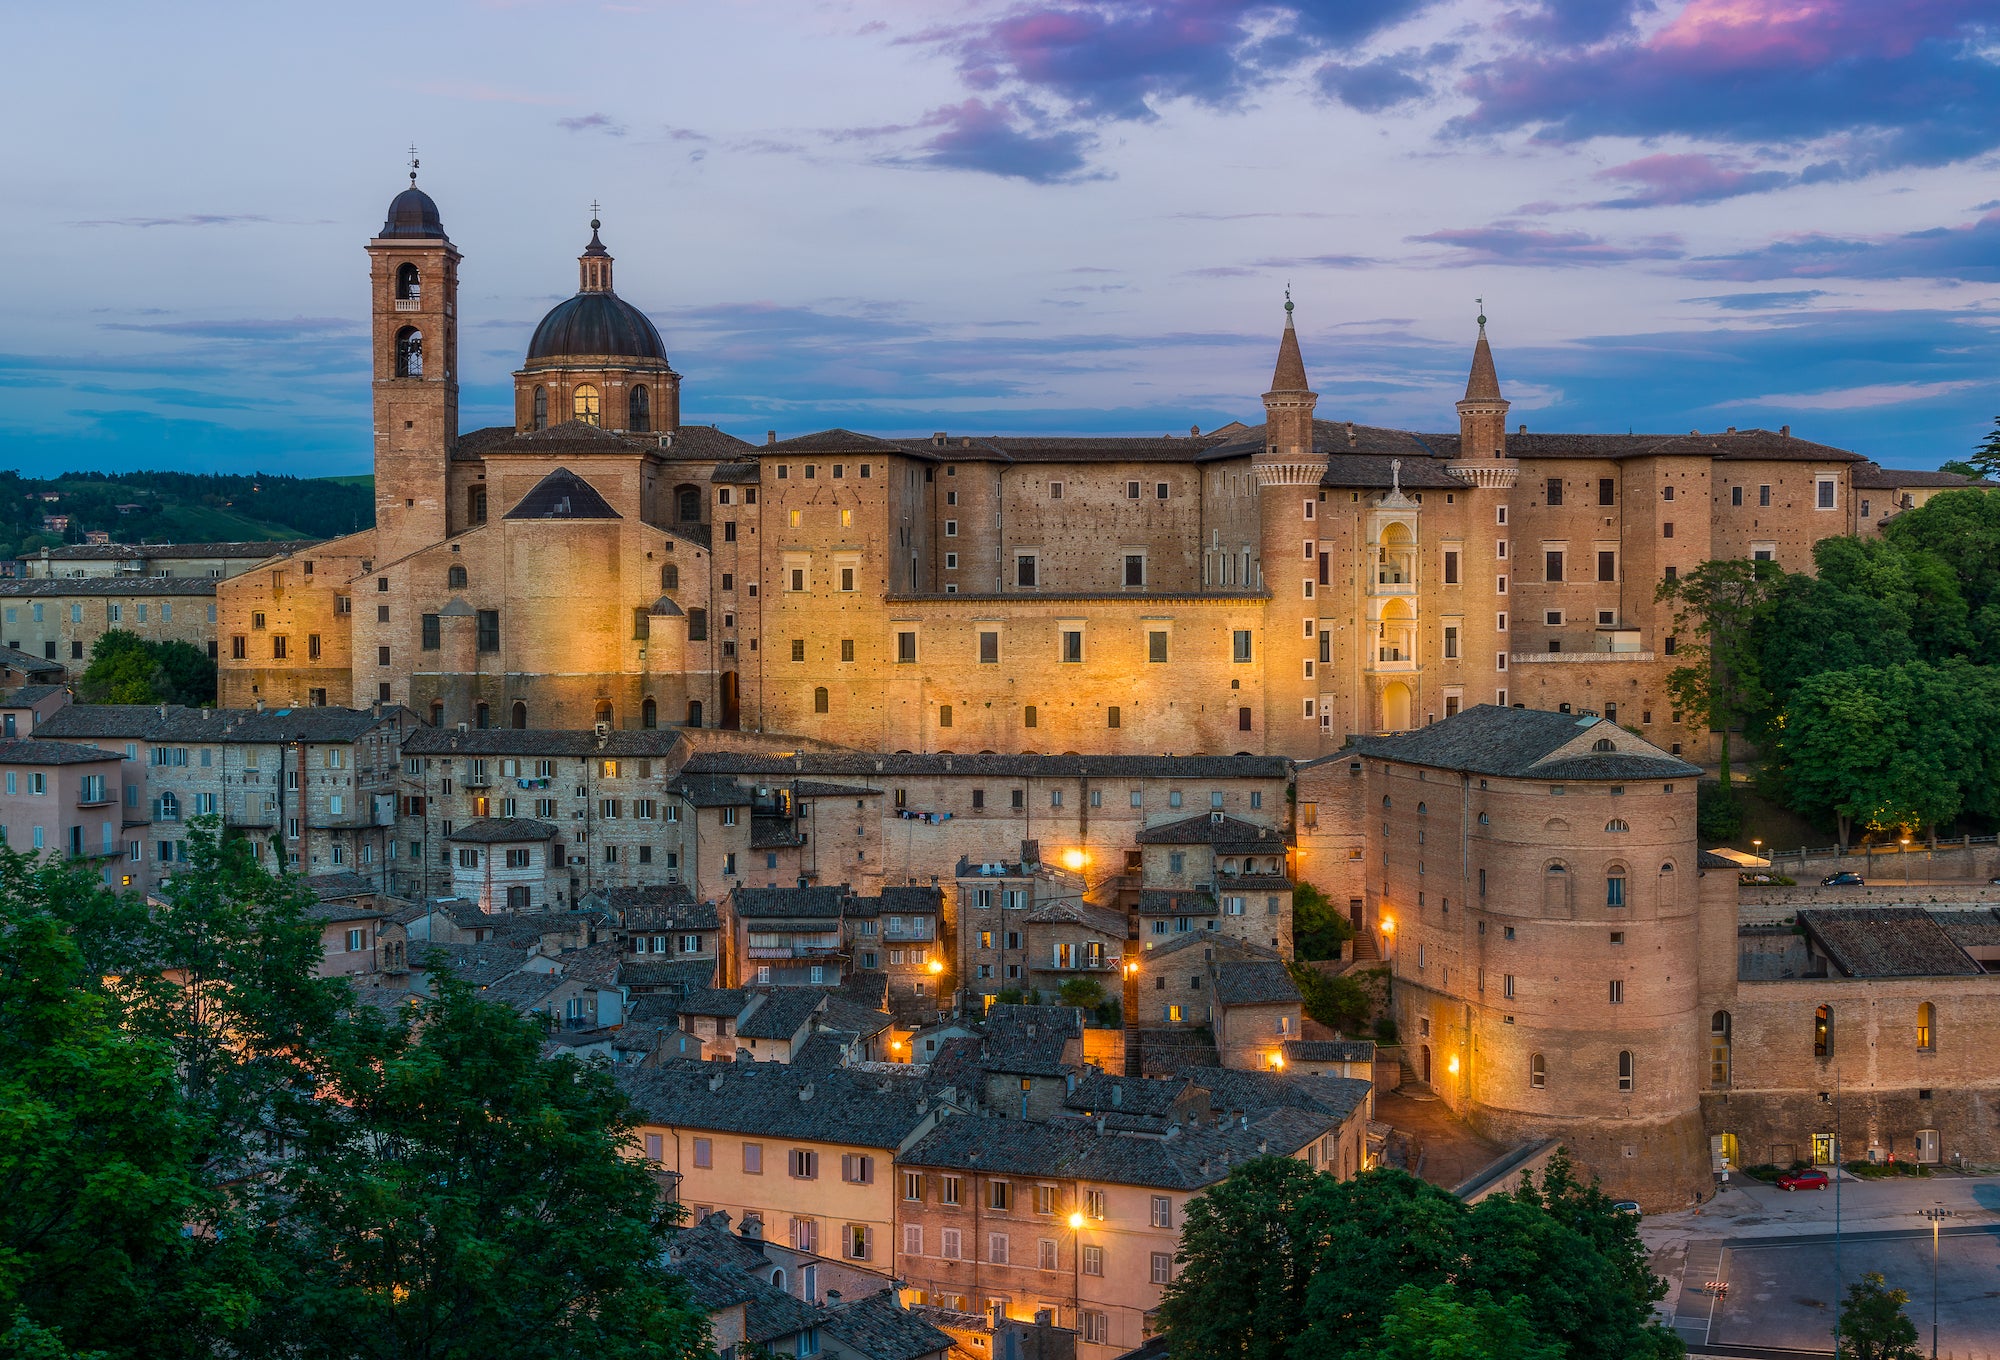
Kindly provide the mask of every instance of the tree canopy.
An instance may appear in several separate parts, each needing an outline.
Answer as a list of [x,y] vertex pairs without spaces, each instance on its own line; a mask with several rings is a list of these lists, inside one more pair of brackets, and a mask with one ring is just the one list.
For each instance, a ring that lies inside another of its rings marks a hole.
[[1256,1158],[1189,1204],[1182,1237],[1180,1273],[1165,1292],[1159,1315],[1177,1356],[1190,1360],[1310,1360],[1331,1354],[1382,1360],[1507,1357],[1523,1360],[1629,1360],[1682,1355],[1679,1340],[1652,1321],[1651,1306],[1666,1288],[1650,1271],[1631,1216],[1617,1211],[1597,1186],[1581,1184],[1560,1152],[1540,1182],[1472,1206],[1397,1169],[1378,1169],[1343,1182],[1288,1158]]
[[200,647],[181,641],[151,642],[128,630],[112,629],[101,635],[93,646],[90,663],[80,678],[78,696],[85,703],[120,704],[176,703],[191,706],[214,705],[217,695],[217,665]]
[[385,1011],[359,1003],[345,981],[317,977],[321,936],[299,879],[270,877],[204,818],[195,825],[192,863],[157,894],[159,906],[112,894],[84,869],[0,850],[0,1354],[204,1357],[227,1353],[329,1357],[695,1357],[707,1347],[706,1324],[661,1260],[674,1217],[645,1163],[631,1156],[630,1110],[602,1066],[542,1057],[540,1028],[448,978],[430,1000]]

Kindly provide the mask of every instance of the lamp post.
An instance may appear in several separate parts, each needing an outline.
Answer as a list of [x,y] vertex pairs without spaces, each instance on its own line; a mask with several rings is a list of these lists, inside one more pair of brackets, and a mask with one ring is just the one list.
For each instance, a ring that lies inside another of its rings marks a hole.
[[1908,886],[1910,879],[1907,857],[1912,838],[1903,835],[1900,840],[1903,872],[1906,886]]
[[1932,1360],[1937,1360],[1938,1350],[1938,1269],[1939,1231],[1942,1220],[1956,1215],[1954,1210],[1937,1205],[1925,1208],[1920,1211],[1933,1225],[1933,1333]]
[[1082,1334],[1082,1319],[1080,1273],[1082,1242],[1082,1232],[1086,1217],[1080,1212],[1072,1211],[1067,1220],[1073,1236],[1073,1312],[1076,1332],[1080,1339]]
[[1762,860],[1761,849],[1762,842],[1761,838],[1753,838],[1752,842],[1753,846],[1753,856]]

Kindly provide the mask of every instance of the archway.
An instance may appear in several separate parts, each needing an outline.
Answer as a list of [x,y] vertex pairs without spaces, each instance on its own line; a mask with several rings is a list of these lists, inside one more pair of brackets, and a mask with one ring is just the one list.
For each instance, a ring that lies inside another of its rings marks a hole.
[[1420,1047],[1420,1079],[1427,1085],[1432,1081],[1432,1058],[1430,1046],[1426,1044]]
[[527,728],[527,707],[523,701],[515,701],[511,707],[511,727],[518,730]]
[[1405,731],[1412,727],[1413,698],[1408,686],[1400,682],[1395,682],[1385,687],[1382,697],[1383,725],[1388,731]]
[[721,701],[722,705],[721,728],[728,730],[740,729],[740,689],[738,673],[733,671],[723,672],[721,679]]

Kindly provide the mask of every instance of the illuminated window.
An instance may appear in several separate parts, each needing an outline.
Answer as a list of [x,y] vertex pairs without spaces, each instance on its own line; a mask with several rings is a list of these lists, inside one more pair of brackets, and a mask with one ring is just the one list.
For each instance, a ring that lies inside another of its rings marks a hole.
[[601,420],[600,399],[598,389],[592,384],[582,384],[575,389],[572,402],[573,415],[576,420],[594,426],[599,425]]

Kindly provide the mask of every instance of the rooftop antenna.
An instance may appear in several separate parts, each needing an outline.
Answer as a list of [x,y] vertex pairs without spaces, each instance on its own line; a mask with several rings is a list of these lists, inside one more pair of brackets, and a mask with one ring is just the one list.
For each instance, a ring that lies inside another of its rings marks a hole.
[[412,189],[416,185],[419,162],[416,146],[413,142],[409,148],[409,176]]

